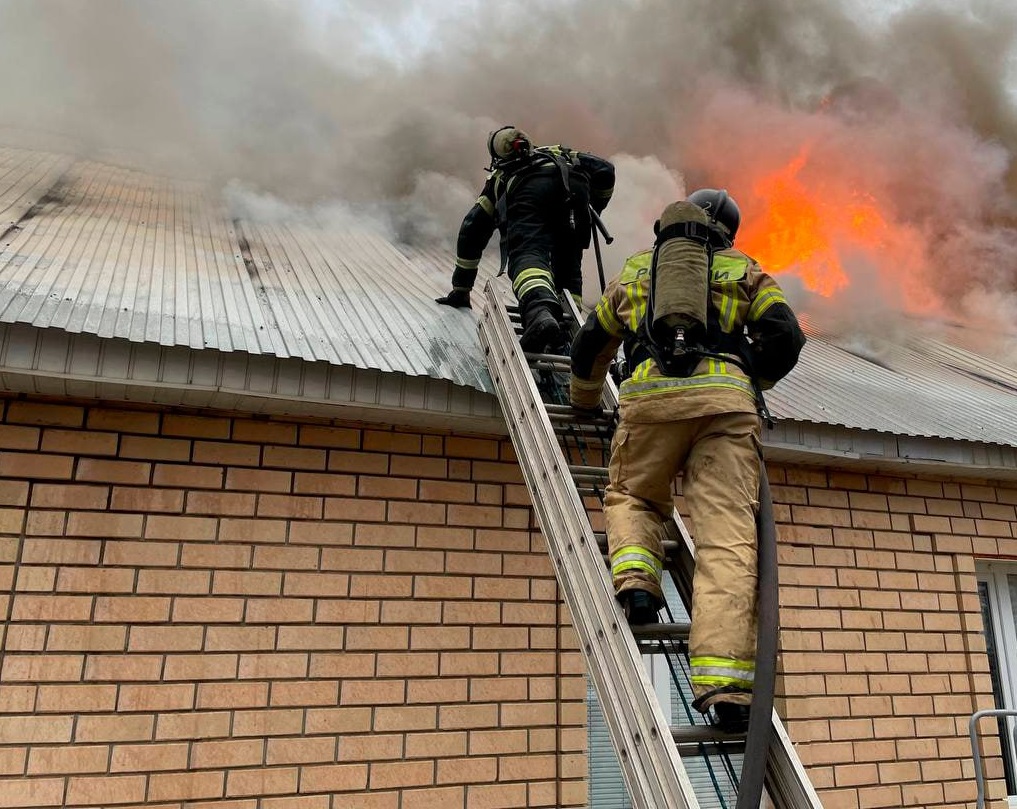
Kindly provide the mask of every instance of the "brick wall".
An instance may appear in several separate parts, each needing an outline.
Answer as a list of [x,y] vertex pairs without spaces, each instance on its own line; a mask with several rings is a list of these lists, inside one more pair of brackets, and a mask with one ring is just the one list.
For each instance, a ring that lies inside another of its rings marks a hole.
[[12,400],[0,403],[0,607],[6,614],[0,682],[0,807],[96,806],[229,807],[236,809],[387,809],[573,806],[585,803],[585,681],[572,630],[561,626],[558,594],[540,534],[532,530],[527,497],[508,442],[321,423],[296,423]]
[[[15,400],[0,402],[0,605],[5,613],[0,671],[0,807],[92,806],[231,807],[238,809],[580,806],[585,802],[585,684],[573,634],[562,622],[558,594],[510,446],[503,441],[324,423],[299,423]],[[975,788],[967,731],[968,716],[992,705],[973,558],[1017,558],[1017,488],[770,467],[780,535],[782,646],[779,709],[826,807],[973,807]],[[1002,796],[997,742],[986,740],[992,797]]]
[[[1017,487],[897,478],[770,467],[780,544],[783,697],[777,706],[827,809],[915,806],[926,807],[974,807],[976,790],[968,730],[970,713],[993,706],[975,573],[975,558],[1017,558]],[[998,742],[986,736],[987,772],[998,779],[1002,772]],[[991,784],[990,798],[1006,794],[1001,780]]]

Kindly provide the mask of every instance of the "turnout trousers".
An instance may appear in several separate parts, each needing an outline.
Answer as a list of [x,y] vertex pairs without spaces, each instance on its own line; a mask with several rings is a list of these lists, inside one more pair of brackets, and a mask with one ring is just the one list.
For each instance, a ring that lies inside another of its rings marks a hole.
[[519,303],[524,326],[528,324],[535,310],[546,307],[560,320],[562,315],[558,294],[562,290],[568,290],[581,305],[582,287],[582,246],[569,222],[569,208],[566,203],[562,181],[556,172],[545,171],[520,179],[518,187],[512,187],[507,193],[506,224],[502,247],[505,253],[508,275]]
[[[673,510],[672,483],[683,472],[683,493],[693,526],[696,561],[693,588],[690,647],[694,696],[701,697],[719,689],[727,689],[719,701],[750,703],[756,644],[757,556],[756,516],[759,484],[759,418],[755,413],[733,412],[669,421],[630,423],[623,417],[614,435],[604,509],[615,593],[638,587],[660,597],[663,525]],[[704,709],[715,701],[707,695]]]

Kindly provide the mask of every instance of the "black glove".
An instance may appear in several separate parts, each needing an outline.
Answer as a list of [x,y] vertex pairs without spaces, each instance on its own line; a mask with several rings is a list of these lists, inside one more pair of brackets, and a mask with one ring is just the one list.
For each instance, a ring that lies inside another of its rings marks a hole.
[[598,404],[590,407],[580,406],[570,402],[572,409],[585,415],[592,416],[598,416],[603,415],[604,411],[602,404]]
[[434,299],[438,304],[450,306],[457,308],[466,308],[471,309],[470,294],[468,290],[454,289],[446,296]]

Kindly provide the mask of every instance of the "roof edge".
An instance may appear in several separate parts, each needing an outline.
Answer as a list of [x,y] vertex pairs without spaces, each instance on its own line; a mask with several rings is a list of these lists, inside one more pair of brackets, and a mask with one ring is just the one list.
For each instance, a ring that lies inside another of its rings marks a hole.
[[[279,357],[132,342],[19,324],[0,324],[0,385],[11,393],[210,409],[255,414],[336,419],[501,436],[508,431],[496,396],[444,380]],[[1017,447],[949,439],[904,436],[811,422],[780,420],[762,435],[764,456],[769,462],[880,473],[991,480],[1017,480]]]
[[11,393],[210,409],[244,413],[327,418],[402,426],[501,435],[507,431],[495,396],[441,379],[262,355],[140,343],[23,325],[0,324],[0,386]]
[[907,436],[808,422],[786,420],[776,422],[773,430],[764,429],[762,438],[764,459],[771,462],[811,466],[831,467],[863,473],[882,473],[898,475],[929,475],[937,477],[988,480],[1017,480],[1017,447],[942,438]]

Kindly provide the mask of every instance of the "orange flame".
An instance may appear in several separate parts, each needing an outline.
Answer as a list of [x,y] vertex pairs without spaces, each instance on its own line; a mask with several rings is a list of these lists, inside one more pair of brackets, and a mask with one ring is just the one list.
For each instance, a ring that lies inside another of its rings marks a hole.
[[[890,231],[889,225],[872,198],[854,191],[841,173],[824,172],[816,164],[808,164],[811,149],[806,145],[788,164],[778,170],[759,177],[752,187],[756,201],[739,233],[738,246],[757,259],[768,272],[789,273],[800,277],[806,288],[828,298],[849,286],[850,280],[843,263],[843,255],[849,252],[871,255],[879,252],[887,242]],[[808,183],[800,176],[807,165],[809,170]]]

